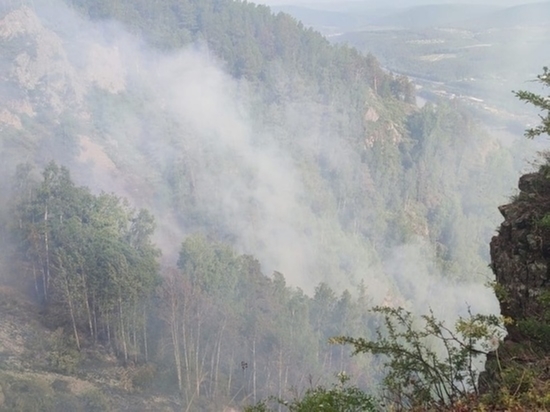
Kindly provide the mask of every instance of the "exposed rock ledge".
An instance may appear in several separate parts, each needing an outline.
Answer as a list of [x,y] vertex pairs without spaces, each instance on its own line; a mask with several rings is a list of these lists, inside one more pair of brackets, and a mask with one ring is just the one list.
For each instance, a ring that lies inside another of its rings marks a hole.
[[483,391],[499,398],[501,403],[511,399],[528,408],[519,410],[545,410],[550,402],[548,395],[550,391],[550,178],[547,173],[549,166],[543,166],[539,172],[525,175],[520,178],[518,186],[521,192],[511,203],[500,207],[499,210],[505,219],[490,244],[491,265],[496,277],[495,291],[499,300],[502,314],[505,318],[508,335],[499,349],[487,357],[486,372],[479,381]]
[[523,341],[525,337],[518,328],[518,324],[523,320],[535,318],[542,320],[541,316],[548,306],[541,297],[550,290],[550,179],[540,173],[533,173],[522,176],[519,181],[520,195],[511,203],[498,208],[506,220],[500,226],[498,235],[494,236],[490,245],[492,268],[496,276],[497,290],[502,315],[515,321],[508,326],[509,339],[513,341]]

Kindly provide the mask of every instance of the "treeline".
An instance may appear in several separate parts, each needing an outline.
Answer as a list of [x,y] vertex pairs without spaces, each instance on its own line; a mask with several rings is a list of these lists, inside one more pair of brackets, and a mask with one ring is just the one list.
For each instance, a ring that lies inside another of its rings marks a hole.
[[[353,278],[367,255],[373,261],[386,259],[394,247],[418,236],[432,240],[443,267],[454,267],[453,274],[473,276],[486,269],[487,245],[499,215],[489,206],[500,202],[514,169],[511,151],[481,132],[465,109],[454,103],[443,103],[418,110],[406,102],[414,101],[414,88],[408,80],[385,73],[373,56],[364,56],[349,47],[331,45],[319,34],[305,28],[287,14],[273,15],[266,6],[230,0],[131,2],[126,0],[89,2],[73,0],[68,2],[84,15],[96,19],[117,19],[156,47],[173,50],[188,45],[203,46],[224,62],[226,68],[248,92],[251,125],[260,145],[280,147],[297,171],[297,180],[304,183],[304,216],[297,217],[309,233],[327,233],[318,237],[323,261],[310,272],[319,274],[320,279]],[[148,103],[154,100],[142,84],[133,84],[117,94],[91,87],[82,106],[65,106],[61,114],[43,104],[40,93],[9,84],[21,96],[28,96],[37,116],[26,120],[24,129],[4,128],[0,164],[7,174],[16,161],[44,156],[81,169],[78,158],[81,136],[90,136],[125,175],[132,175],[132,190],[150,194],[149,208],[169,208],[182,227],[225,234],[228,241],[239,236],[224,220],[223,211],[212,210],[211,193],[217,193],[224,170],[238,170],[239,176],[248,173],[235,156],[220,155],[216,146],[204,147],[200,132],[178,124],[178,120]],[[254,192],[253,182],[247,180],[246,188]],[[132,119],[131,128],[120,119]],[[5,43],[23,41],[16,36]],[[32,42],[25,46],[32,55]],[[342,241],[336,248],[334,238]]]
[[[334,46],[318,32],[304,27],[302,23],[285,13],[273,14],[269,7],[245,1],[219,0],[165,0],[158,2],[121,0],[116,2],[103,0],[92,3],[80,0],[66,0],[88,17],[94,19],[115,19],[122,22],[139,36],[144,36],[153,46],[164,49],[176,49],[186,45],[205,45],[219,58],[224,61],[229,72],[236,78],[244,78],[260,85],[266,99],[272,103],[287,99],[289,92],[297,97],[304,86],[313,89],[327,101],[336,101],[347,97],[347,90],[355,90],[355,98],[364,99],[369,87],[382,97],[395,97],[408,102],[414,102],[414,86],[404,77],[395,77],[383,71],[378,62],[372,55],[364,56],[355,49],[345,46]],[[276,84],[287,75],[296,90],[277,90]]]
[[[338,335],[371,337],[377,322],[368,312],[369,298],[365,288],[339,293],[320,283],[311,296],[286,285],[282,273],[266,277],[254,257],[239,255],[229,243],[240,235],[228,222],[218,194],[228,184],[218,176],[248,176],[252,169],[209,142],[200,131],[181,125],[175,117],[149,103],[154,101],[144,84],[133,84],[115,94],[90,85],[80,106],[69,102],[73,85],[62,70],[73,67],[68,59],[59,71],[47,72],[40,86],[45,88],[47,76],[60,80],[62,110],[47,104],[41,87],[33,90],[11,78],[8,88],[34,109],[36,116],[26,116],[21,129],[5,126],[0,140],[3,177],[20,159],[60,159],[82,175],[91,170],[78,156],[85,135],[127,180],[125,188],[162,217],[165,210],[184,230],[201,233],[182,240],[178,264],[162,269],[152,237],[154,221],[146,211],[137,211],[114,194],[95,194],[73,183],[67,170],[50,163],[38,181],[28,167],[18,168],[11,211],[6,213],[17,258],[15,271],[43,303],[51,323],[65,327],[75,348],[108,347],[125,363],[152,367],[135,385],[169,392],[180,391],[192,410],[220,410],[220,403],[246,402],[308,386],[345,369],[359,385],[370,388],[380,376],[369,358],[350,358],[347,348],[328,346],[327,338]],[[407,306],[415,300],[412,276],[404,281],[401,272],[379,262],[391,259],[394,248],[419,236],[431,241],[445,275],[477,279],[487,266],[486,241],[493,235],[496,208],[513,168],[510,152],[479,132],[465,109],[452,102],[415,109],[412,83],[385,73],[372,56],[363,56],[348,47],[331,46],[324,38],[284,14],[272,15],[267,7],[226,0],[70,1],[82,14],[97,19],[118,19],[158,48],[175,49],[190,44],[205,47],[226,63],[226,68],[251,95],[251,127],[268,146],[280,146],[304,186],[299,213],[291,216],[319,246],[309,273],[290,273],[358,285],[357,278],[372,279],[379,303],[386,296]],[[28,37],[14,37],[0,43],[4,49],[25,44],[30,56],[38,54]],[[239,216],[262,216],[253,202],[244,202]],[[250,193],[257,193],[253,177],[241,183]],[[9,178],[0,183],[4,191]]]
[[[120,1],[91,4],[74,0],[70,4],[92,19],[116,18],[157,47],[171,49],[191,44],[203,44],[224,62],[228,71],[251,87],[253,104],[251,118],[260,135],[267,131],[276,143],[284,148],[298,166],[307,191],[307,207],[313,214],[300,219],[315,228],[319,217],[328,221],[336,216],[337,222],[331,222],[332,238],[348,239],[355,236],[377,245],[374,253],[382,256],[416,236],[428,237],[436,246],[443,266],[452,267],[455,275],[479,273],[487,258],[486,242],[490,237],[499,216],[488,205],[500,202],[513,168],[510,152],[481,132],[466,109],[455,103],[444,103],[417,110],[407,103],[414,103],[414,86],[405,77],[395,77],[383,71],[374,57],[362,55],[352,48],[332,45],[318,33],[306,28],[284,12],[273,16],[267,7],[245,2],[220,0],[175,2],[168,0],[153,3]],[[206,215],[199,194],[217,191],[203,178],[206,170],[198,170],[189,142],[196,138],[187,130],[178,130],[164,117],[137,108],[137,119],[148,119],[140,137],[148,164],[156,163],[155,152],[162,153],[153,173],[166,189],[162,193],[171,204],[185,227],[209,227],[220,231],[219,216]],[[114,96],[99,93],[90,98],[97,135],[111,138],[109,130],[118,130],[117,120],[137,99],[130,91]],[[221,171],[239,168],[230,157],[214,161]],[[327,277],[342,276],[341,265],[324,264]],[[168,159],[163,155],[165,144],[179,147]],[[329,260],[361,260],[345,256],[345,252]],[[156,125],[157,135],[148,135],[151,123]],[[360,254],[372,253],[368,244]],[[134,146],[127,145],[124,150],[139,150]]]
[[36,182],[31,166],[19,166],[15,177],[11,211],[8,217],[15,254],[14,272],[22,275],[17,281],[31,286],[37,299],[41,301],[52,325],[63,328],[77,350],[104,347],[116,354],[121,362],[135,366],[146,365],[156,371],[137,384],[143,389],[158,390],[167,393],[180,392],[186,403],[206,408],[233,401],[252,402],[273,394],[285,396],[291,388],[304,388],[314,383],[323,382],[336,372],[345,370],[352,374],[355,382],[365,385],[374,379],[373,368],[363,368],[369,359],[351,361],[349,349],[328,345],[329,337],[343,334],[369,336],[375,319],[368,312],[369,300],[364,287],[360,287],[353,297],[348,290],[339,295],[326,284],[318,284],[313,297],[287,285],[283,275],[276,272],[270,277],[264,276],[258,261],[251,256],[238,254],[230,246],[202,235],[192,235],[182,242],[177,267],[160,269],[158,260],[160,253],[151,240],[155,225],[153,217],[145,210],[136,211],[123,199],[111,194],[94,195],[85,187],[76,186],[65,168],[51,163],[43,170],[41,180]]
[[20,272],[32,278],[36,296],[51,311],[70,325],[76,347],[80,349],[84,335],[93,342],[105,341],[127,360],[131,354],[143,353],[147,360],[147,308],[160,279],[157,259],[160,252],[151,242],[150,238],[154,230],[154,218],[145,210],[136,212],[123,200],[112,194],[93,195],[87,188],[75,186],[70,177],[68,170],[52,162],[44,169],[41,183],[35,183],[31,176],[31,167],[27,165],[18,167],[15,183],[14,207],[10,221],[17,222],[13,229]]

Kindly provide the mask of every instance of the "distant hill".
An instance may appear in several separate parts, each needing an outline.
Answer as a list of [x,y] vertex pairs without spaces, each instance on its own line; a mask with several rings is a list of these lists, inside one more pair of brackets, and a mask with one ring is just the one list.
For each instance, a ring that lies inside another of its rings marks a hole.
[[505,28],[521,26],[543,26],[548,27],[550,19],[550,1],[537,3],[528,4],[497,10],[489,14],[465,21],[463,25],[473,29],[482,27],[485,28]]
[[449,26],[463,21],[482,18],[488,14],[495,13],[501,9],[497,6],[485,5],[459,4],[432,4],[434,5],[417,6],[385,16],[374,21],[373,23],[378,26],[384,26],[410,28]]
[[308,27],[312,27],[325,33],[332,31],[352,31],[372,26],[415,29],[433,27],[460,27],[472,29],[501,28],[530,25],[547,25],[550,18],[550,2],[540,2],[511,6],[505,2],[497,4],[489,2],[482,4],[466,4],[453,2],[423,5],[415,5],[411,2],[403,1],[394,1],[383,5],[377,5],[370,2],[362,2],[358,4],[344,3],[336,5],[329,4],[300,6],[291,4],[271,7],[274,12],[283,12],[291,15]]
[[289,5],[271,7],[274,13],[283,12],[289,14],[301,21],[307,26],[313,27],[319,30],[325,28],[335,28],[351,30],[362,26],[369,23],[368,22],[373,18],[366,14],[313,9],[306,7]]
[[291,15],[305,25],[316,29],[325,32],[328,27],[342,31],[351,31],[373,26],[400,28],[417,28],[454,25],[475,19],[483,19],[488,15],[502,10],[501,6],[488,5],[460,4],[455,3],[445,4],[414,5],[409,2],[393,2],[383,5],[368,3],[362,3],[354,6],[342,4],[340,8],[328,4],[323,7],[319,5],[304,6],[290,5],[272,6],[274,13],[283,12]]

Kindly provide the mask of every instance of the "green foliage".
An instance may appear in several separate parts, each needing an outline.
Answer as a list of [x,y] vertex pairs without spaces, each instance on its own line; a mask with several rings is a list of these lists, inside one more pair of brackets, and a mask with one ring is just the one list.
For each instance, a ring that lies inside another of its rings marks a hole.
[[[172,371],[172,384],[177,383],[181,392],[190,398],[196,393],[196,380],[203,380],[199,395],[215,397],[228,396],[237,400],[247,401],[278,393],[281,398],[289,396],[289,382],[304,382],[308,376],[323,376],[327,371],[334,372],[344,369],[352,370],[359,384],[364,384],[368,369],[362,369],[367,362],[350,361],[348,351],[327,345],[327,338],[335,334],[350,333],[369,334],[364,291],[357,297],[346,291],[339,296],[326,284],[319,285],[314,299],[287,285],[283,275],[276,272],[270,278],[264,275],[258,262],[250,256],[239,255],[228,245],[197,235],[188,237],[182,244],[179,261],[180,268],[167,271],[159,293],[161,303],[160,314],[170,332],[172,353],[163,360]],[[195,394],[188,408],[197,408],[199,396]],[[235,368],[240,368],[240,373],[233,375]],[[227,382],[227,388],[219,382]]]
[[[0,141],[5,169],[17,158],[32,158],[34,146],[52,157],[75,160],[80,135],[96,136],[121,173],[146,182],[133,187],[143,199],[163,193],[186,232],[196,230],[210,236],[189,236],[181,246],[178,268],[161,280],[158,276],[159,252],[151,242],[155,220],[147,211],[136,211],[116,195],[96,194],[74,184],[67,169],[50,163],[38,183],[33,181],[32,172],[20,167],[14,191],[14,207],[10,213],[17,249],[18,273],[22,273],[57,324],[72,335],[49,356],[51,367],[66,373],[76,370],[77,348],[103,344],[126,362],[155,362],[168,390],[174,390],[180,372],[180,392],[191,410],[213,398],[240,401],[276,393],[288,397],[288,383],[304,382],[308,375],[323,376],[334,371],[351,370],[362,388],[376,373],[377,364],[369,359],[348,359],[349,348],[328,346],[325,341],[333,335],[370,336],[373,320],[367,309],[365,290],[337,294],[325,284],[319,285],[313,298],[287,285],[282,274],[265,277],[253,256],[241,256],[230,246],[212,238],[233,239],[213,205],[201,203],[201,195],[216,193],[218,181],[203,174],[202,166],[223,174],[248,175],[239,168],[239,157],[210,155],[206,147],[191,151],[201,136],[148,105],[147,87],[128,84],[128,90],[118,93],[88,92],[82,109],[93,117],[88,125],[79,109],[68,108],[62,115],[43,109],[34,118],[23,117],[24,131],[4,130]],[[384,252],[417,235],[430,236],[443,261],[480,267],[479,240],[492,235],[493,222],[479,211],[492,202],[498,176],[506,181],[507,156],[501,152],[495,153],[487,139],[480,137],[466,111],[457,105],[444,103],[415,110],[413,85],[403,77],[387,74],[372,55],[364,56],[349,47],[333,45],[286,14],[272,15],[268,8],[247,2],[223,0],[98,1],[70,0],[83,13],[95,19],[117,19],[161,49],[174,49],[193,43],[216,55],[244,89],[250,88],[255,98],[251,108],[253,129],[264,124],[303,175],[307,187],[300,202],[313,214],[295,217],[304,232],[321,227],[323,251],[319,254],[319,279],[358,273],[363,263],[377,262]],[[322,385],[289,405],[311,405],[320,400],[366,400],[353,390]],[[134,386],[148,388],[156,373],[147,364],[135,368],[131,379]],[[313,133],[287,113],[301,113],[319,128]],[[372,106],[379,121],[364,121],[366,110]],[[27,39],[19,39],[12,51],[15,56]],[[7,146],[24,146],[15,157]],[[476,194],[457,195],[473,186]],[[464,265],[462,272],[478,273]],[[313,134],[315,143],[304,139]]]
[[[283,13],[273,15],[267,6],[246,2],[207,0],[166,0],[156,3],[144,2],[119,2],[114,6],[108,2],[97,2],[93,5],[83,0],[69,0],[74,5],[91,18],[100,19],[108,16],[126,23],[131,30],[137,31],[151,43],[162,49],[171,49],[189,44],[206,42],[211,50],[227,63],[228,69],[235,78],[245,78],[252,82],[275,83],[279,81],[274,71],[277,66],[284,67],[286,72],[297,78],[301,77],[320,88],[322,93],[337,100],[342,98],[341,90],[365,91],[370,84],[380,96],[391,97],[410,101],[414,92],[410,82],[404,77],[396,77],[386,74],[372,56],[365,57],[354,49],[344,46],[332,46],[321,34],[306,28],[290,15]],[[288,98],[274,90],[270,94],[275,100]]]
[[[531,139],[542,134],[550,134],[550,96],[546,97],[527,91],[519,91],[514,94],[522,101],[533,105],[540,110],[543,114],[539,115],[541,122],[539,126],[527,129],[525,133],[526,137]],[[548,67],[543,67],[543,73],[537,76],[537,82],[541,84],[544,87],[550,87],[550,73]]]
[[530,371],[526,369],[513,368],[509,368],[501,375],[502,383],[503,387],[508,388],[513,388],[515,396],[524,394],[532,389],[534,384],[534,371]]
[[225,244],[214,242],[210,242],[203,236],[199,235],[187,238],[182,244],[179,255],[178,266],[190,279],[192,283],[213,294],[220,293],[226,294],[234,289],[237,279],[236,280],[237,260],[235,254],[231,247]]
[[545,214],[538,222],[538,226],[542,228],[550,228],[550,214]]
[[49,389],[45,382],[40,381],[37,379],[31,379],[7,377],[1,376],[0,379],[5,397],[4,404],[0,406],[0,411],[50,412],[55,412],[55,405],[53,401],[52,393]]
[[490,282],[486,285],[489,287],[494,291],[495,295],[500,302],[505,302],[510,298],[510,294],[508,289],[504,287],[504,286],[495,280],[495,281]]
[[528,317],[516,321],[518,329],[527,339],[533,343],[535,349],[541,349],[545,352],[550,351],[550,291],[546,291],[538,296],[534,297],[540,307],[537,313],[530,313]]
[[131,378],[133,387],[141,389],[148,389],[152,387],[157,377],[157,368],[155,364],[147,363],[149,364],[142,365],[136,368],[133,372]]
[[[97,196],[92,195],[87,188],[75,186],[67,169],[58,166],[53,161],[43,170],[43,181],[39,184],[26,183],[20,187],[32,186],[31,190],[22,190],[14,207],[13,215],[17,217],[18,225],[13,227],[13,235],[18,244],[19,257],[34,283],[37,298],[42,299],[56,325],[70,325],[75,349],[81,350],[82,330],[86,330],[89,338],[96,343],[101,329],[109,329],[106,338],[127,360],[131,328],[134,336],[146,328],[144,312],[137,309],[138,305],[146,304],[151,298],[159,281],[157,260],[159,253],[150,240],[154,230],[154,218],[144,209],[136,214],[124,201],[113,195],[101,194]],[[72,355],[68,353],[65,346],[55,343],[51,365],[56,369],[70,372]],[[111,330],[115,338],[111,341]],[[134,344],[139,344],[134,337]]]
[[[497,185],[494,177],[479,183],[482,177],[497,175],[506,181],[500,166],[487,169],[483,164],[472,167],[477,155],[493,149],[473,147],[469,139],[483,140],[471,126],[471,121],[460,107],[447,108],[445,104],[418,112],[409,105],[414,99],[413,87],[404,77],[387,74],[372,55],[364,56],[349,47],[332,45],[324,38],[283,13],[274,16],[267,7],[239,1],[164,0],[153,2],[103,1],[92,3],[80,0],[71,0],[75,8],[93,19],[117,19],[154,45],[164,49],[180,48],[191,43],[202,45],[224,62],[224,67],[250,89],[253,97],[251,124],[264,126],[289,153],[292,163],[303,165],[304,179],[311,183],[303,197],[314,215],[297,217],[307,232],[321,223],[328,239],[343,238],[347,242],[339,247],[328,241],[324,242],[319,265],[323,278],[354,275],[354,265],[340,265],[340,260],[360,261],[370,254],[382,253],[416,236],[429,233],[432,243],[440,245],[442,264],[468,265],[462,273],[475,273],[486,257],[480,251],[480,243],[489,237],[495,221],[479,212],[489,203]],[[201,203],[201,193],[216,193],[216,181],[210,183],[202,169],[239,170],[232,156],[209,160],[208,150],[192,151],[193,131],[179,125],[177,120],[149,105],[146,88],[130,83],[124,92],[113,94],[106,91],[90,90],[86,97],[86,112],[92,113],[90,124],[80,125],[75,119],[82,117],[68,110],[58,120],[53,112],[43,115],[52,123],[64,124],[57,136],[97,135],[97,141],[123,173],[136,174],[139,180],[151,182],[149,189],[171,202],[175,214],[186,230],[225,233],[223,218],[212,211],[215,207]],[[320,128],[313,133],[300,121],[294,123],[287,113],[303,113]],[[315,144],[304,140],[311,135],[328,147],[317,150],[302,150]],[[480,195],[448,196],[448,193],[464,193],[467,186],[478,186]],[[372,107],[380,117],[379,121],[365,122],[365,112]],[[74,133],[79,126],[93,129],[94,133]],[[377,143],[372,147],[364,145],[366,138],[376,137]],[[121,126],[121,118],[132,122],[132,130]],[[345,147],[341,156],[331,147]],[[43,136],[42,129],[31,135]],[[174,148],[167,156],[165,147]]]
[[51,335],[47,358],[48,364],[52,371],[69,375],[74,374],[77,372],[81,359],[81,355],[78,350],[76,350],[74,342],[65,334],[62,328],[59,328]]
[[90,390],[81,395],[80,397],[83,404],[86,412],[108,412],[113,410],[110,406],[109,402],[105,396],[98,390]]
[[340,383],[329,388],[323,386],[319,386],[307,389],[303,395],[290,401],[280,400],[274,400],[275,407],[270,409],[268,401],[263,401],[253,406],[246,407],[244,412],[268,412],[282,409],[291,412],[309,412],[313,411],[340,412],[373,412],[378,410],[374,398],[355,386],[350,386],[347,383],[350,378],[343,373],[339,374]]
[[387,373],[383,381],[383,387],[386,393],[387,402],[401,408],[419,408],[423,410],[452,405],[458,401],[467,398],[471,392],[478,394],[478,379],[479,373],[476,367],[477,360],[492,349],[491,345],[502,337],[499,320],[494,316],[471,315],[467,318],[458,320],[454,331],[448,328],[432,314],[422,316],[423,325],[416,325],[413,315],[402,308],[378,307],[373,310],[383,316],[385,331],[378,329],[378,340],[372,341],[362,338],[338,337],[331,339],[332,343],[353,345],[355,354],[367,353],[386,356]]
[[479,409],[528,411],[535,410],[546,411],[550,409],[550,397],[548,396],[550,388],[546,372],[549,366],[548,359],[528,341],[514,342],[507,340],[492,356],[488,357],[486,368],[492,374],[483,378],[488,385],[487,389],[478,400]]
[[0,373],[0,412],[58,412],[62,411],[81,412],[108,412],[112,410],[106,396],[102,394],[100,390],[92,389],[80,394],[74,394],[67,387],[67,381],[57,380],[50,385],[48,377],[37,374],[20,375],[11,373]]

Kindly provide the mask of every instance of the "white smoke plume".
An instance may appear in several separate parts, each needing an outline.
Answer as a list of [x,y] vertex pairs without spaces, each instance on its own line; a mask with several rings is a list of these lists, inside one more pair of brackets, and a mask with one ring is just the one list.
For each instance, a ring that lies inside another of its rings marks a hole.
[[[79,180],[97,190],[113,191],[130,199],[134,205],[148,207],[155,214],[159,227],[157,240],[170,264],[174,265],[179,245],[186,235],[198,229],[181,226],[178,215],[186,210],[174,212],[162,190],[158,166],[180,159],[186,166],[186,179],[204,216],[230,236],[238,252],[255,255],[261,262],[267,275],[274,270],[282,272],[290,284],[311,293],[318,282],[325,281],[338,290],[364,282],[375,303],[402,304],[424,314],[429,307],[444,318],[453,319],[470,304],[474,311],[495,312],[497,307],[493,292],[483,286],[487,279],[483,276],[478,284],[452,284],[434,269],[434,253],[422,242],[402,246],[382,263],[374,252],[374,247],[357,235],[344,231],[335,216],[319,216],[312,211],[306,198],[308,182],[303,167],[281,142],[271,136],[269,129],[252,120],[253,103],[252,88],[228,75],[219,61],[204,47],[192,47],[169,53],[154,50],[129,33],[116,22],[89,22],[60,3],[49,1],[36,1],[33,9],[22,9],[37,32],[54,35],[64,69],[63,84],[74,92],[73,105],[79,108],[82,120],[95,121],[86,96],[93,93],[104,93],[124,101],[109,121],[80,136],[81,154],[85,172],[72,170]],[[345,171],[352,158],[358,157],[344,139],[336,136],[329,140],[320,139],[322,111],[316,104],[306,102],[303,106],[289,103],[282,119],[300,125],[305,134],[301,143],[295,143],[304,150],[322,150],[331,164],[340,166],[343,178],[351,178],[354,171]],[[328,261],[336,256],[346,263],[347,278],[337,267],[343,263]],[[7,14],[0,24],[0,35],[11,20]]]

